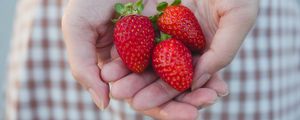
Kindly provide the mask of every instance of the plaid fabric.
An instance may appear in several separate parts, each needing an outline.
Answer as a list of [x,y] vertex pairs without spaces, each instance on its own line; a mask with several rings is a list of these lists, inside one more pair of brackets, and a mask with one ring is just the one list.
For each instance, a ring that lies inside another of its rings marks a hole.
[[111,105],[106,111],[100,111],[94,104],[89,94],[73,79],[66,61],[66,54],[64,44],[62,39],[61,24],[61,18],[63,11],[62,7],[65,3],[65,1],[59,0],[24,0],[19,2],[18,7],[14,35],[11,52],[9,60],[9,72],[8,79],[9,83],[7,91],[6,118],[9,120],[23,119],[21,120],[45,120],[49,119],[54,120],[101,120],[115,120],[126,119],[130,120],[135,118],[142,119],[146,119],[146,117],[137,114],[126,104],[112,100]]
[[[58,120],[75,120],[79,119],[86,120],[113,120],[126,119],[130,120],[139,119],[151,119],[137,114],[125,103],[112,100],[110,107],[105,111],[98,110],[87,92],[75,82],[70,72],[69,67],[66,62],[66,54],[62,39],[61,26],[60,22],[64,6],[66,2],[62,0],[23,0],[18,3],[17,17],[15,22],[14,35],[11,47],[11,52],[9,60],[9,69],[7,90],[6,118],[9,120],[21,119],[26,120],[38,119],[43,120],[51,119]],[[229,96],[222,99],[216,104],[209,109],[201,110],[201,115],[198,119],[213,120],[296,120],[300,118],[300,79],[300,4],[295,0],[284,1],[282,0],[261,0],[261,9],[256,25],[247,38],[241,50],[234,61],[222,73],[223,77],[226,79],[230,86],[231,92]]]

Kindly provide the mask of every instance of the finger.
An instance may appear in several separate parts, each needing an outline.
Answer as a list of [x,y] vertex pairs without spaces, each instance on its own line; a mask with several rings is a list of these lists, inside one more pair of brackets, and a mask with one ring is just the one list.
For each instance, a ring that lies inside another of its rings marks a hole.
[[118,99],[122,99],[131,98],[140,90],[146,86],[150,84],[159,78],[151,71],[149,70],[140,74],[134,73],[130,74],[111,84],[111,93],[113,98]]
[[193,106],[188,104],[175,101],[171,101],[167,103],[158,107],[147,110],[142,112],[144,114],[157,119],[168,120],[193,120],[197,119],[198,115],[198,110]]
[[[72,40],[73,43],[66,43],[68,53],[69,61],[72,73],[76,80],[90,92],[95,103],[99,108],[103,109],[107,106],[109,102],[108,93],[109,92],[108,85],[101,80],[99,74],[100,74],[100,70],[97,65],[95,51],[91,48],[95,47],[89,44],[90,43],[86,43],[79,41],[75,39],[77,38],[69,37],[73,35],[72,34],[68,34],[64,37],[68,40]],[[79,45],[76,44],[80,44],[80,47],[75,47]],[[74,43],[77,42],[78,41],[78,43]]]
[[177,97],[176,98],[177,101],[190,104],[198,108],[202,108],[210,106],[213,104],[217,101],[218,97],[217,93],[213,89],[207,88],[200,88],[196,90],[191,92],[186,92]]
[[[164,103],[179,94],[180,93],[160,79],[160,80],[157,81],[151,84],[147,87],[138,92],[134,97],[133,107],[134,107],[137,109],[147,109],[152,107],[157,106]],[[194,58],[193,56],[193,61],[198,61],[196,60],[200,57],[199,56],[195,56]],[[144,104],[143,100],[150,100],[146,103],[148,104]]]
[[[107,106],[109,102],[108,91],[108,85],[101,80],[100,77],[100,70],[97,65],[97,61],[96,48],[94,43],[97,38],[97,34],[86,25],[84,24],[71,22],[69,17],[64,16],[62,27],[64,35],[64,38],[67,50],[69,63],[70,63],[71,70],[76,80],[90,92],[94,101],[99,108],[103,109]],[[82,28],[80,29],[77,28]]]
[[218,98],[219,97],[223,97],[229,94],[228,87],[228,86],[224,80],[217,74],[213,74],[215,75],[204,85],[204,88],[199,88],[191,92],[186,92],[177,97],[176,98],[177,101],[188,103],[197,107],[204,108],[210,106],[216,102]]
[[[248,6],[240,7],[226,6],[228,7],[221,7],[217,14],[220,15],[218,28],[216,33],[213,38],[211,45],[209,47],[208,51],[203,54],[199,60],[196,66],[194,80],[194,88],[198,88],[202,86],[206,81],[212,77],[212,75],[230,63],[236,54],[247,34],[253,25],[257,14],[257,9],[249,8]],[[235,3],[222,3],[230,5]]]
[[138,110],[145,110],[151,108],[156,107],[172,99],[177,95],[179,94],[179,92],[160,79],[159,80],[151,84],[145,88],[139,91],[133,98],[133,107]]
[[104,66],[102,68],[101,75],[104,81],[108,82],[112,82],[116,81],[129,74],[130,72],[130,71],[123,62],[120,58],[118,58],[108,63],[104,64]]
[[219,97],[223,97],[228,95],[229,93],[228,84],[221,78],[219,74],[215,74],[204,86],[205,88],[209,88],[212,89],[216,91]]

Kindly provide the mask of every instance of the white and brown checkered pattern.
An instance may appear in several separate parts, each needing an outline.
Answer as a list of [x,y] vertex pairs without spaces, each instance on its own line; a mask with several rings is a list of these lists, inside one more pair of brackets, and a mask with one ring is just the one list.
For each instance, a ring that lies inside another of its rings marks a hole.
[[[64,45],[62,39],[61,26],[60,22],[65,1],[61,0],[21,0],[18,5],[14,31],[14,38],[12,42],[9,66],[9,70],[7,90],[7,105],[5,109],[7,119],[12,120],[20,119],[25,120],[46,120],[50,119],[57,120],[75,120],[79,119],[84,120],[115,120],[126,119],[130,120],[139,119],[151,119],[137,114],[125,103],[112,100],[110,107],[105,111],[99,111],[93,103],[88,93],[77,84],[73,78],[66,62],[66,54]],[[231,91],[230,95],[222,99],[216,104],[210,108],[200,111],[202,113],[199,119],[212,120],[296,120],[300,119],[300,14],[300,3],[295,0],[261,0],[260,8],[260,13],[256,25],[247,38],[241,50],[234,61],[222,72],[225,79],[229,83]]]

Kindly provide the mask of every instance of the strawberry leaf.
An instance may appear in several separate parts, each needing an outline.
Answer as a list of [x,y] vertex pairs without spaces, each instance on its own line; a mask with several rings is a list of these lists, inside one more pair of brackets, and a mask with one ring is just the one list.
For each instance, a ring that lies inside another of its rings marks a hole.
[[148,18],[153,22],[151,23],[156,23],[159,17],[159,14],[155,14],[157,15],[151,16]]
[[135,3],[133,3],[129,2],[131,3],[126,3],[125,6],[127,8],[132,8],[134,4]]
[[167,39],[171,38],[171,36],[162,32],[161,33],[161,41],[167,40]]
[[161,12],[165,9],[167,9],[165,8],[169,5],[168,4],[167,2],[163,2],[159,3],[159,5],[157,6],[157,10]]
[[111,20],[115,25],[117,23],[119,19],[113,19]]
[[130,2],[125,4],[121,3],[116,3],[114,7],[115,7],[115,10],[117,14],[116,18],[117,16],[117,18],[112,20],[113,23],[115,23],[120,19],[125,16],[132,15],[140,14],[138,15],[140,15],[144,9],[144,7],[143,0],[138,0],[138,1],[134,3]]
[[143,0],[138,0],[135,4],[135,6],[139,6],[143,5]]
[[174,2],[170,5],[175,6],[181,4],[181,0],[174,0]]
[[144,5],[139,5],[141,6],[137,6],[138,15],[139,14],[141,14],[144,9]]
[[121,3],[116,3],[115,6],[115,11],[120,15],[124,14],[125,10],[125,6]]
[[134,5],[134,9],[136,10],[138,14],[141,14],[144,9],[144,7],[143,0],[138,0]]
[[171,35],[161,32],[160,33],[160,38],[156,38],[155,40],[157,44],[168,39],[172,37]]

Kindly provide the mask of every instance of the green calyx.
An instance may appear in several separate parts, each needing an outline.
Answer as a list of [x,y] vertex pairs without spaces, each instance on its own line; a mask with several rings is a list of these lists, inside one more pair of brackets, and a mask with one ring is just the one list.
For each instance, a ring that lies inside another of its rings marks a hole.
[[118,19],[114,19],[113,22],[114,22],[118,21],[121,17],[131,15],[136,15],[134,14],[140,15],[144,9],[144,7],[143,0],[139,0],[134,3],[130,2],[131,3],[122,4],[124,3],[116,3],[115,6],[115,10],[119,18]]
[[115,4],[115,11],[121,16],[125,16],[133,14],[141,14],[144,9],[144,7],[143,0],[138,0],[137,2],[133,3],[132,2],[124,4],[120,3]]
[[[157,7],[157,11],[162,12],[169,6],[167,2],[162,2],[160,3],[159,3]],[[172,4],[170,5],[172,6],[176,6],[181,4],[181,0],[174,0]]]
[[174,0],[174,2],[170,5],[174,6],[179,5],[181,4],[181,0]]
[[[151,20],[154,24],[156,22],[159,17],[163,14],[163,12],[169,5],[167,2],[162,2],[160,3],[159,3],[156,9],[157,9],[158,13],[155,15],[150,17]],[[172,6],[176,6],[181,4],[181,0],[174,0],[172,4],[171,5]]]
[[156,38],[156,42],[157,44],[161,42],[170,38],[171,38],[171,36],[165,33],[161,32],[160,33],[160,38]]
[[168,7],[168,3],[166,2],[162,2],[160,3],[159,3],[157,7],[157,11],[161,12],[165,10],[163,9],[165,9]]

